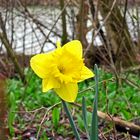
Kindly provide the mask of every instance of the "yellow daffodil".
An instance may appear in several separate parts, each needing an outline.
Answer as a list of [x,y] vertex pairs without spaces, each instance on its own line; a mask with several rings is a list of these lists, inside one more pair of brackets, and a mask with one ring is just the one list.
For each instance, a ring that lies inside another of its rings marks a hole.
[[62,47],[61,48],[60,43],[57,43],[57,49],[48,53],[40,54],[38,54],[32,57],[30,63],[33,70],[41,79],[42,77],[42,88],[43,92],[47,92],[48,90],[52,89],[57,93],[59,97],[68,102],[74,102],[76,98],[78,91],[78,85],[77,83],[94,76],[93,72],[88,69],[84,64],[82,56],[82,46],[80,42],[81,41],[75,40],[72,41],[66,44]]

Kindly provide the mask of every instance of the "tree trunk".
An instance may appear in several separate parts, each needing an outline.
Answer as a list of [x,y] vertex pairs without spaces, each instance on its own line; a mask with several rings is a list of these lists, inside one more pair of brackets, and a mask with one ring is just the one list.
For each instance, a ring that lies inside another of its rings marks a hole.
[[[106,37],[109,43],[108,44],[108,48],[109,46],[114,55],[116,62],[115,60],[115,64],[116,68],[121,69],[119,68],[129,66],[134,64],[135,56],[135,45],[132,40],[132,39],[128,30],[128,27],[125,18],[126,10],[122,15],[117,3],[113,0],[101,0],[100,2],[100,6],[99,6],[101,14],[103,18],[103,19],[107,18],[107,20],[105,20],[104,25],[106,29]],[[127,4],[126,7],[127,9]],[[124,18],[123,16],[124,14]]]

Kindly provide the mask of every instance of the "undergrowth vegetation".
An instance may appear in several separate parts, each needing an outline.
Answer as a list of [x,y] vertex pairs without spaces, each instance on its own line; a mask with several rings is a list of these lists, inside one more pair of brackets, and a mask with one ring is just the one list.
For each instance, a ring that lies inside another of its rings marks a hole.
[[[72,137],[73,135],[72,131],[64,112],[62,108],[61,100],[54,92],[50,90],[50,91],[46,93],[42,93],[41,86],[41,80],[33,73],[31,69],[26,69],[26,76],[28,84],[24,86],[20,80],[16,79],[7,79],[7,94],[9,102],[8,127],[9,125],[11,137],[17,133],[17,137],[21,138],[21,134],[25,133],[26,136],[26,130],[30,130],[31,134],[33,133],[37,136],[43,139],[48,139],[53,136]],[[138,117],[140,114],[140,110],[138,109],[140,105],[140,87],[136,85],[140,85],[139,77],[132,73],[127,76],[127,79],[131,78],[131,84],[123,80],[122,79],[121,84],[118,85],[115,78],[112,74],[99,69],[99,93],[98,110],[112,115],[117,116],[125,120],[131,120]],[[76,103],[72,104],[69,104],[69,106],[72,110],[72,113],[80,131],[80,133],[84,135],[84,126],[81,115],[81,110],[77,105],[82,103],[82,97],[84,96],[88,107],[92,107],[94,95],[95,95],[95,82],[92,78],[79,84],[79,91]],[[90,125],[91,119],[91,113],[87,111],[87,119],[88,125]],[[104,131],[109,131],[110,127],[104,129]],[[134,80],[137,84],[133,83]]]

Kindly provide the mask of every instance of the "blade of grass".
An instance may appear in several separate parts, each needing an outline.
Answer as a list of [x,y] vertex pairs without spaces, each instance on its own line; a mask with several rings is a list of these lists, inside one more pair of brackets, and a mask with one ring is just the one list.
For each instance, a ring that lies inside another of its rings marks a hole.
[[90,139],[88,128],[87,121],[87,113],[86,104],[85,97],[83,97],[82,100],[82,113],[84,124],[84,125],[87,135],[88,140]]
[[76,140],[80,140],[80,137],[77,129],[75,125],[74,121],[70,112],[65,101],[63,100],[62,99],[62,103],[65,111],[68,117],[70,124],[75,135]]
[[93,105],[92,120],[90,132],[90,140],[98,140],[98,118],[97,114],[98,100],[98,68],[96,64],[95,64],[94,68],[95,76],[95,85],[96,83],[95,90],[95,97]]

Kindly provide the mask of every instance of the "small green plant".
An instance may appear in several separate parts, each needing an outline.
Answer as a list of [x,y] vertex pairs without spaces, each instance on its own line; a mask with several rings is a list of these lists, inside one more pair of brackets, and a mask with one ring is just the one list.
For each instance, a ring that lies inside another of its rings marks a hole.
[[60,108],[54,108],[52,112],[52,121],[55,129],[59,128],[58,127],[59,122],[60,118]]
[[[32,122],[26,122],[23,115],[20,115],[20,108],[25,110],[24,114],[28,114],[32,111],[38,109],[36,110],[41,110],[42,107],[47,109],[53,106],[61,101],[59,97],[55,95],[51,90],[46,94],[42,94],[41,89],[41,81],[29,68],[26,73],[26,76],[28,80],[28,86],[24,87],[20,80],[14,79],[7,79],[7,93],[9,97],[9,112],[8,114],[9,124],[8,123],[11,133],[11,137],[12,137],[15,124],[18,125],[19,130],[23,131],[27,129],[26,127],[27,125],[32,126]],[[99,87],[98,86],[100,95],[98,103],[98,110],[109,113],[113,115],[115,114],[127,120],[131,120],[136,117],[140,115],[140,110],[138,110],[140,104],[140,100],[139,95],[140,91],[136,86],[135,88],[129,85],[124,82],[122,83],[122,87],[119,93],[116,95],[116,82],[115,78],[112,74],[105,71],[99,68],[98,70],[100,74],[100,78],[98,83]],[[92,105],[93,99],[93,93],[95,93],[95,80],[89,79],[90,80],[79,83],[79,92],[78,97],[76,101],[77,103],[81,104],[88,107]],[[62,115],[62,109],[60,104],[57,108],[61,111],[60,114],[58,124],[54,126],[53,119],[50,119],[44,122],[44,126],[47,131],[43,133],[41,128],[41,138],[45,137],[47,132],[48,139],[52,137],[50,135],[52,131],[59,135],[65,137],[73,137],[70,127],[66,133],[65,124],[61,123],[60,119],[65,116]],[[80,109],[75,107],[74,110],[76,110],[74,116],[74,122],[76,119],[76,125],[78,128],[78,130],[86,131],[83,120],[84,118]],[[87,124],[87,131],[89,134],[91,125],[92,115],[90,111],[86,110],[85,116]],[[43,108],[43,113],[42,113],[36,112],[36,116],[33,120],[35,126],[41,125],[38,120],[42,121],[41,120],[42,116],[44,112],[45,113]],[[139,83],[139,77],[132,73],[130,73],[128,78]],[[69,104],[68,107],[72,108],[73,104]],[[49,115],[53,116],[50,113],[46,116],[51,118]],[[105,131],[109,130],[105,127]],[[55,121],[57,122],[57,116]],[[106,82],[106,87],[104,86]],[[81,102],[85,102],[85,105],[83,103]],[[105,101],[108,99],[108,102]],[[54,109],[53,107],[51,111]]]
[[13,123],[15,119],[15,115],[16,115],[15,111],[17,107],[16,105],[16,101],[15,96],[13,92],[11,92],[10,97],[10,102],[12,103],[9,111],[8,118],[8,125],[10,132],[11,136],[14,136],[14,130]]

